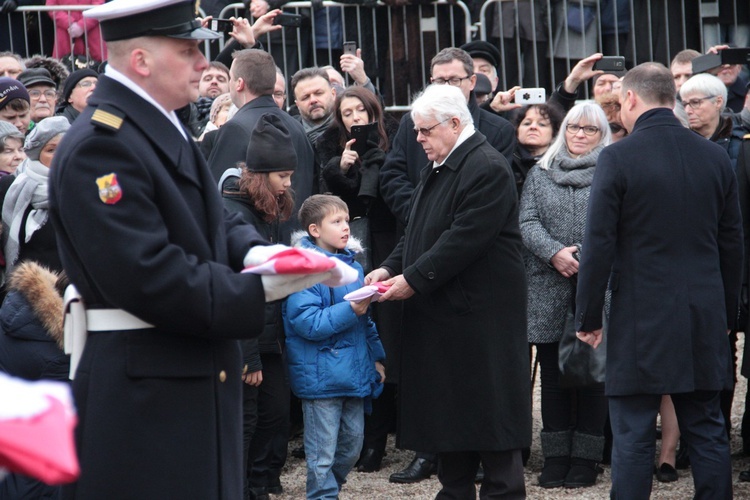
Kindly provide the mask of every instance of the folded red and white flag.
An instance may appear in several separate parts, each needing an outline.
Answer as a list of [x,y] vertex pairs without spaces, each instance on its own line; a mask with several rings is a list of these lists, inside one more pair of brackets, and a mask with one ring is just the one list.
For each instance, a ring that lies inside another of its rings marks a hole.
[[343,286],[355,282],[359,276],[357,270],[337,258],[324,255],[318,252],[301,248],[292,248],[285,245],[278,244],[266,246],[256,246],[250,249],[244,260],[245,269],[241,272],[257,274],[262,276],[267,301],[278,300],[290,294],[311,287],[319,282],[331,287]]
[[64,383],[51,381],[29,382],[0,373],[0,464],[0,468],[32,477],[51,485],[70,483],[78,478],[80,471],[75,449],[73,433],[77,418],[69,385]]
[[343,298],[344,300],[358,302],[368,298],[372,296],[375,300],[376,299],[383,295],[392,285],[386,285],[381,282],[376,282],[369,285],[366,285],[358,289],[347,294]]

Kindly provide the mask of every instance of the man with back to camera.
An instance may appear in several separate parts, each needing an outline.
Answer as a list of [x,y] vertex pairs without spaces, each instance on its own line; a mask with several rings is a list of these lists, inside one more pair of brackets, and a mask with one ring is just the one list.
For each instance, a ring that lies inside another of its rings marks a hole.
[[225,212],[216,185],[199,152],[174,112],[197,97],[199,80],[208,63],[199,49],[200,40],[217,36],[196,21],[191,0],[116,0],[85,12],[87,17],[99,20],[109,52],[109,64],[85,110],[73,124],[55,155],[50,182],[50,208],[64,267],[87,307],[88,338],[72,383],[80,422],[75,433],[82,476],[66,490],[65,497],[78,499],[125,498],[192,498],[237,499],[242,497],[241,383],[242,363],[237,339],[255,337],[263,330],[265,301],[278,299],[268,278],[238,273],[249,248],[266,244],[252,226]]
[[721,147],[682,127],[673,114],[675,90],[673,74],[659,63],[644,63],[629,71],[623,81],[620,99],[622,122],[631,135],[605,149],[599,157],[591,191],[578,281],[576,323],[579,338],[595,347],[601,342],[605,289],[609,286],[612,294],[607,339],[606,387],[613,433],[611,498],[639,500],[650,497],[655,447],[655,424],[662,394],[671,394],[683,438],[688,445],[697,499],[732,499],[730,451],[719,402],[721,389],[731,382],[731,364],[727,332],[736,327],[743,249],[737,181],[726,153]]

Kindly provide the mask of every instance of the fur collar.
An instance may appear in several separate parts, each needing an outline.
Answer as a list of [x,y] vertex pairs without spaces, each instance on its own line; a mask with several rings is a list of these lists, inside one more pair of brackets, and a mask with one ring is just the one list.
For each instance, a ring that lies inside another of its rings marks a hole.
[[58,274],[32,261],[26,261],[15,267],[8,281],[8,290],[20,292],[27,300],[31,306],[33,311],[49,334],[61,349],[63,348],[63,300],[55,288],[55,284],[58,278]]

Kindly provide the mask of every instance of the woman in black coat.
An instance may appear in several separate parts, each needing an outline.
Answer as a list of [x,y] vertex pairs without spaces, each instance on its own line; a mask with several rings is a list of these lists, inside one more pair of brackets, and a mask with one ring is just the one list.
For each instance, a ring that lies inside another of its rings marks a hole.
[[[396,123],[389,127],[377,96],[361,86],[350,86],[337,96],[334,107],[335,112],[333,122],[316,141],[316,149],[321,165],[320,192],[329,192],[342,198],[349,207],[351,234],[360,239],[366,249],[361,263],[366,273],[388,256],[396,243],[396,219],[385,204],[379,191],[379,172],[385,160],[385,154],[388,149],[388,129],[395,133]],[[373,412],[365,418],[365,438],[361,459],[356,468],[361,472],[379,471],[386,444],[387,434],[395,421],[395,383],[399,377],[390,370],[397,366],[398,352],[396,341],[400,322],[400,304],[376,304],[373,313],[389,362],[389,376],[382,396],[373,401]],[[369,136],[366,144],[356,144],[357,140],[352,138],[351,130],[353,125],[364,125],[375,122],[378,126]]]

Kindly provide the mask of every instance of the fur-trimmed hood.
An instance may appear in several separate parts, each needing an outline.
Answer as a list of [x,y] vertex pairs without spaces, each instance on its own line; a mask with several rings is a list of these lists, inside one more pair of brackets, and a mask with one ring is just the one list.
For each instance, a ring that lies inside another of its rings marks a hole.
[[0,321],[5,332],[10,335],[37,340],[43,340],[44,335],[39,332],[39,325],[43,328],[47,336],[52,338],[61,349],[63,345],[63,299],[54,287],[59,275],[32,261],[27,261],[18,265],[11,274],[8,281],[8,295],[0,312]]

